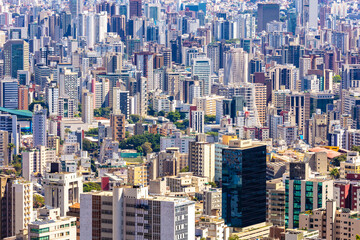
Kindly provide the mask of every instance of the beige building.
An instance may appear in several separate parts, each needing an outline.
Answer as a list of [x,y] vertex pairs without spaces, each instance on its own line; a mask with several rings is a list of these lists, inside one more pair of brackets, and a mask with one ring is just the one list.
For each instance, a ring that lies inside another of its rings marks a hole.
[[24,229],[27,229],[28,225],[33,221],[33,184],[29,182],[22,180],[14,180],[12,183],[12,211],[12,221],[13,235],[18,234]]
[[203,211],[204,215],[221,216],[222,204],[222,192],[220,188],[212,188],[208,190],[206,190],[204,191],[203,198]]
[[285,187],[281,177],[277,179],[275,179],[267,181],[266,185],[267,195],[267,203],[266,201],[267,209],[267,216],[266,221],[272,223],[273,225],[284,226],[285,226]]
[[195,142],[189,142],[189,166],[190,172],[193,172],[195,176],[200,176],[207,177],[210,181],[214,181],[215,177],[215,144],[206,142],[206,135],[202,134],[198,134]]
[[25,179],[29,181],[33,178],[34,174],[40,173],[40,174],[44,176],[45,175],[47,163],[56,160],[56,150],[52,149],[45,148],[45,146],[39,146],[39,147],[35,149],[31,149],[27,151],[22,152],[22,174]]
[[216,115],[216,101],[218,101],[224,99],[224,98],[225,97],[221,96],[211,95],[213,96],[209,96],[199,97],[195,99],[195,104],[197,107],[197,111],[204,111],[205,115]]
[[347,154],[347,158],[345,162],[340,162],[340,177],[342,178],[346,178],[346,175],[350,173],[356,174],[360,174],[360,157],[358,152],[348,152]]
[[266,118],[266,103],[267,93],[267,89],[266,85],[260,84],[255,84],[255,102],[257,110],[259,120],[261,125],[264,126],[265,126]]
[[316,209],[312,211],[307,211],[300,214],[299,219],[299,229],[319,230],[319,237],[323,239],[331,239],[352,240],[356,238],[356,235],[360,233],[360,213],[351,211],[348,209],[337,209],[336,205],[336,201],[332,200],[327,200],[325,208]]
[[200,236],[201,238],[208,239],[224,240],[228,240],[230,236],[230,228],[225,224],[224,219],[214,216],[203,216],[196,222],[196,226],[195,232],[196,230],[196,236]]
[[205,177],[194,176],[192,172],[182,172],[184,173],[180,173],[176,176],[168,177],[166,177],[167,185],[168,186],[170,191],[173,192],[198,192],[202,191],[207,188],[204,185],[208,183],[208,179],[209,178]]

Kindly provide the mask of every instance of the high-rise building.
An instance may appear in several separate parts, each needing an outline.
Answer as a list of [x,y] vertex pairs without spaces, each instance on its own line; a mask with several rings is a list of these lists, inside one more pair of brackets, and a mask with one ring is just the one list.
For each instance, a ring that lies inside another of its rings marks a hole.
[[125,119],[125,115],[120,113],[119,111],[116,111],[110,115],[110,125],[112,129],[112,137],[114,141],[116,141],[120,142],[125,139],[125,125],[126,121]]
[[285,187],[283,182],[281,178],[277,178],[279,179],[275,179],[267,181],[266,185],[267,197],[267,215],[266,222],[269,222],[275,225],[281,226],[285,226]]
[[130,0],[129,5],[129,18],[132,18],[133,16],[140,17],[142,16],[142,0]]
[[[159,239],[194,239],[195,233],[195,207],[194,202],[180,198],[158,197],[153,197],[148,194],[148,187],[120,187],[114,188],[113,192],[94,192],[81,194],[80,219],[80,235],[81,239],[93,239],[97,237],[119,240],[124,239],[130,239],[136,236],[143,236],[150,239],[156,238]],[[140,205],[147,209],[141,209],[137,207]],[[148,232],[148,228],[153,229]],[[142,225],[144,227],[135,227]],[[96,204],[98,200],[99,204]]]
[[71,6],[69,6],[72,18],[74,18],[78,17],[78,16],[81,12],[82,14],[83,8],[84,3],[83,0],[71,0],[69,1],[70,5]]
[[22,152],[22,176],[23,176],[25,180],[31,181],[33,179],[33,175],[39,173],[44,176],[46,171],[47,163],[55,160],[56,158],[56,150],[54,149],[49,149],[44,146],[38,146],[37,148],[31,149],[28,151]]
[[33,184],[30,182],[22,180],[14,180],[11,185],[12,199],[12,219],[13,235],[21,233],[24,229],[27,229],[29,224],[34,221],[34,217],[32,209],[33,207]]
[[333,193],[333,180],[316,179],[300,180],[294,179],[290,179],[285,181],[286,196],[285,219],[285,224],[286,228],[299,228],[299,217],[300,213],[306,211],[324,207],[327,200],[332,199]]
[[154,85],[153,72],[154,66],[153,68],[154,60],[154,54],[150,52],[141,52],[135,54],[135,61],[137,69],[137,70],[141,71],[141,76],[147,78],[147,91],[155,90],[154,89]]
[[248,53],[241,48],[232,48],[232,49],[225,53],[224,79],[224,84],[227,85],[239,86],[240,84],[249,82],[248,81]]
[[197,132],[200,133],[204,133],[204,124],[205,112],[203,111],[191,111],[191,119],[190,124],[192,129]]
[[65,172],[61,173],[46,173],[43,183],[45,195],[45,205],[50,206],[56,208],[60,208],[60,216],[65,216],[68,211],[70,206],[76,203],[80,203],[80,195],[83,191],[82,176],[78,176],[77,173],[72,173]]
[[34,147],[41,146],[46,146],[47,144],[47,118],[47,113],[46,109],[44,109],[39,111],[38,111],[33,114],[33,145]]
[[8,141],[9,143],[13,143],[15,146],[14,152],[8,154],[18,154],[19,150],[20,140],[19,136],[20,132],[20,130],[18,126],[17,117],[16,115],[4,114],[0,114],[0,130],[3,131],[7,131],[8,133],[9,140]]
[[275,3],[268,3],[264,2],[266,3],[258,3],[258,19],[257,30],[258,32],[265,31],[266,31],[267,22],[268,23],[270,23],[272,21],[279,21],[280,13],[280,5]]
[[9,156],[9,150],[8,146],[9,142],[9,133],[6,131],[0,130],[0,166],[5,166],[9,165],[10,161]]
[[289,111],[289,115],[292,116],[292,121],[291,123],[295,125],[296,124],[299,130],[303,130],[305,126],[305,120],[310,118],[310,94],[308,93],[298,93],[294,92],[286,96],[286,109]]
[[29,91],[28,92],[28,87],[24,86],[19,86],[18,91],[18,98],[19,96],[18,103],[18,109],[21,110],[28,110],[29,103],[28,99]]
[[93,122],[94,118],[94,95],[88,91],[84,91],[82,97],[82,111],[81,115],[82,117],[82,121],[85,123],[91,124]]
[[52,116],[58,115],[59,111],[58,112],[59,104],[59,88],[56,82],[51,82],[49,86],[46,88],[45,89],[45,97],[47,105],[48,105],[49,115]]
[[10,76],[13,78],[17,78],[17,71],[20,70],[24,70],[29,71],[29,45],[26,41],[22,40],[8,40],[4,45],[5,70],[5,75]]
[[211,94],[211,81],[210,77],[211,73],[211,60],[208,58],[199,58],[201,57],[192,59],[192,76],[196,78],[200,81],[200,85],[202,90],[202,96],[207,96]]
[[229,140],[229,148],[223,149],[222,180],[222,217],[227,225],[233,227],[244,227],[258,223],[265,222],[266,218],[266,146],[264,145],[252,143],[251,140]]
[[111,30],[112,32],[116,32],[120,37],[122,40],[126,40],[126,16],[124,15],[116,15],[111,17]]
[[196,136],[196,142],[190,142],[189,147],[189,170],[194,173],[195,176],[200,176],[207,177],[210,181],[214,181],[215,177],[215,144],[206,142],[206,135],[202,134]]
[[0,103],[1,107],[2,107],[10,109],[18,109],[19,98],[19,94],[18,85],[17,79],[5,78],[1,80],[0,81]]
[[92,86],[92,91],[94,95],[94,109],[96,109],[109,106],[109,102],[110,96],[109,97],[110,89],[110,83],[109,79],[105,78],[101,78],[98,80],[93,79]]
[[77,72],[73,72],[69,69],[65,69],[65,71],[64,72],[60,74],[59,84],[60,96],[63,97],[68,97],[75,100],[76,104],[77,103],[79,99],[78,90],[79,81]]

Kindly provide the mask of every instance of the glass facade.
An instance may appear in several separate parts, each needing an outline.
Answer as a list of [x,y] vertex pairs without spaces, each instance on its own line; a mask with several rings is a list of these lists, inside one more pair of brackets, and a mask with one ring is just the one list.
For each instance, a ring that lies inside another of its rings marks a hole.
[[[318,182],[295,180],[286,180],[285,183],[285,227],[288,228],[290,224],[290,228],[299,228],[299,215],[302,211],[301,206],[305,207],[305,211],[323,207],[322,206],[322,182]],[[293,219],[289,219],[289,212],[293,212]],[[314,194],[318,195],[317,196],[317,202],[314,203],[315,199],[314,198]],[[302,202],[301,199],[304,194],[305,196],[305,202]],[[293,186],[290,190],[290,181],[293,181]],[[292,198],[293,205],[288,204]],[[302,191],[302,184],[305,188],[305,192]],[[317,193],[315,187],[317,183]]]
[[24,45],[22,44],[12,44],[11,57],[11,77],[13,78],[17,78],[17,71],[19,70],[23,70],[24,62]]
[[237,148],[233,148],[223,149],[222,176],[222,216],[228,226],[235,227],[244,227],[259,223],[266,221],[266,146],[257,146],[250,148],[243,149]]

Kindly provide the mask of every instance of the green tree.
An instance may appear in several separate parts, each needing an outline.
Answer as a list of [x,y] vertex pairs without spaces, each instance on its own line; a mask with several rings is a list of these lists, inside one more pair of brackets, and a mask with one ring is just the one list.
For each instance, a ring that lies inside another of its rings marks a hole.
[[94,115],[95,117],[99,117],[110,118],[110,116],[112,109],[109,107],[104,107],[106,108],[102,108],[94,109]]
[[356,236],[356,240],[360,240],[360,235],[357,234]]
[[360,152],[360,146],[353,145],[351,149],[353,151],[355,151]]
[[207,132],[206,134],[213,136],[217,136],[220,134],[217,132]]
[[340,75],[337,75],[333,76],[333,82],[336,83],[340,83],[341,81],[341,76]]
[[214,115],[205,115],[204,120],[204,122],[205,124],[209,124],[215,122],[216,118],[216,116]]
[[33,101],[29,106],[29,108],[28,106],[29,111],[33,112],[34,110],[34,106],[37,104],[39,104],[43,107],[41,108],[48,109],[48,105],[43,101]]
[[334,179],[338,179],[340,176],[339,170],[337,168],[333,168],[330,172],[330,176]]
[[97,128],[91,128],[87,131],[85,131],[85,136],[98,136],[98,133],[99,129]]
[[179,171],[182,172],[189,172],[189,166],[187,166],[183,168]]
[[151,147],[152,144],[148,142],[146,142],[142,144],[141,147],[145,154],[151,153],[153,151]]
[[153,109],[153,105],[151,104],[148,106],[147,115],[151,116],[155,116],[155,117],[159,114]]
[[212,186],[214,188],[218,187],[217,186],[215,182],[208,182],[208,184]]
[[133,114],[129,116],[131,121],[134,123],[136,123],[142,119],[140,115],[135,115]]
[[180,118],[181,117],[179,112],[177,111],[173,112],[169,112],[167,116],[167,117],[171,122],[175,122],[179,120]]
[[87,182],[83,184],[83,192],[91,192],[93,190],[99,191],[101,190],[101,186],[98,183],[94,182]]
[[337,167],[341,166],[340,165],[340,162],[345,161],[346,161],[346,156],[347,155],[343,154],[339,156],[334,158],[332,161],[332,165],[336,166]]
[[89,153],[93,153],[96,149],[97,151],[98,146],[97,143],[95,143],[85,138],[84,137],[83,144],[83,149],[84,151],[88,151]]
[[229,237],[229,240],[240,240],[240,238],[238,236],[234,235],[233,235]]
[[142,146],[145,142],[149,142],[154,153],[155,152],[159,152],[160,150],[160,134],[156,134],[144,133],[145,134],[138,135],[134,135],[124,140],[119,143],[119,147],[122,149],[136,149],[140,152],[143,152]]
[[181,120],[174,123],[178,129],[183,130],[185,130],[188,126],[189,128],[189,120],[185,119],[186,120]]
[[45,204],[44,198],[43,196],[38,194],[34,194],[33,197],[33,207],[36,208],[40,208],[44,206]]
[[167,113],[163,110],[162,110],[158,112],[158,116],[165,116],[166,114]]

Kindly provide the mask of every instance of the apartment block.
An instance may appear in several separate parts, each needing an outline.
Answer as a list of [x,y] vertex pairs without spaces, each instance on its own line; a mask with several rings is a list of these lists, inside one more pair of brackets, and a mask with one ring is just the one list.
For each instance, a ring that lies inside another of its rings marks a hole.
[[65,216],[68,211],[69,211],[69,207],[75,203],[80,203],[80,195],[83,191],[83,185],[82,180],[83,182],[82,176],[80,176],[76,173],[69,173],[63,172],[65,173],[47,173],[43,181],[43,185],[45,194],[45,205],[51,206],[56,208],[60,208],[60,216]]
[[328,200],[323,208],[306,211],[300,214],[299,219],[299,229],[319,230],[319,238],[324,239],[332,239],[351,240],[356,238],[356,235],[360,233],[360,213],[344,208],[340,208],[340,209],[336,207],[336,201],[332,200]]

